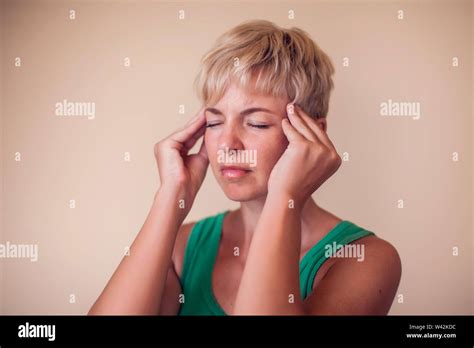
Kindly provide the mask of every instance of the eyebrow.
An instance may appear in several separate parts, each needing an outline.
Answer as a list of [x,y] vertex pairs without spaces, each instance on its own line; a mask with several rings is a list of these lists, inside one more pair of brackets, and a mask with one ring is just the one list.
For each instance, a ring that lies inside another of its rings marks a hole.
[[[253,108],[249,108],[242,111],[240,113],[241,116],[246,116],[252,113],[257,112],[266,112],[272,114],[274,114],[275,113],[270,110],[265,108],[257,107],[251,107]],[[219,115],[223,115],[223,113],[219,110],[215,108],[210,107],[205,109],[205,112],[208,111],[214,114]]]

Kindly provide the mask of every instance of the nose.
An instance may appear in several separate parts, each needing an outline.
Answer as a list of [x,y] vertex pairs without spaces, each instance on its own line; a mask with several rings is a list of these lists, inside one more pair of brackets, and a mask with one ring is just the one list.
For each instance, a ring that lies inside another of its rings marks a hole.
[[219,149],[226,150],[226,149],[231,150],[239,150],[244,148],[243,144],[240,130],[238,126],[232,123],[227,123],[222,126],[222,130],[219,136]]

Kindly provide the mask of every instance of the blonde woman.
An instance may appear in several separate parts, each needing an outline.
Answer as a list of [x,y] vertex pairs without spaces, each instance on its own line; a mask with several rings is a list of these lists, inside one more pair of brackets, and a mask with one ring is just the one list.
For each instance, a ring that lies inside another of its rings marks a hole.
[[[223,34],[205,56],[195,84],[203,107],[187,125],[156,144],[155,151],[161,183],[145,222],[131,247],[131,254],[123,260],[88,314],[247,315],[386,315],[390,308],[401,277],[401,263],[397,252],[391,244],[350,221],[342,219],[318,206],[311,195],[341,166],[341,159],[327,133],[327,113],[334,69],[330,59],[303,30],[296,28],[284,29],[268,21],[257,20],[246,22]],[[229,199],[240,202],[240,208],[233,211],[224,211],[193,223],[183,224],[204,179],[209,165],[221,188]],[[202,136],[203,140],[199,152],[189,155],[189,150]]]

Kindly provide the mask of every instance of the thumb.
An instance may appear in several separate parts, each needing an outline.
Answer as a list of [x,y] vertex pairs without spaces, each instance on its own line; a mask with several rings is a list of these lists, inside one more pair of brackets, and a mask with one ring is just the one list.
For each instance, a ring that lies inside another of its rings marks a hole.
[[199,152],[196,154],[204,159],[202,160],[208,161],[208,155],[204,140],[205,139],[203,139]]
[[195,154],[189,156],[188,162],[190,170],[191,170],[203,179],[207,170],[207,169],[209,162],[208,156],[206,148],[204,141],[203,141],[200,148],[199,152]]

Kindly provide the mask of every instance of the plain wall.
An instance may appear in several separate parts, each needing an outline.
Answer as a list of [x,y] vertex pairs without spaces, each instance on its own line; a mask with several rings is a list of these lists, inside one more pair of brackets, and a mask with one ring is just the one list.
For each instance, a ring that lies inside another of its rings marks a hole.
[[[3,70],[3,25],[0,25],[0,89],[0,137],[1,135],[0,144],[0,209],[0,241],[3,241],[3,204],[4,200],[3,189],[3,178],[4,180],[3,162],[4,158],[3,153],[3,102],[3,81],[4,83],[2,68]],[[3,266],[3,261],[0,261],[0,313],[3,313],[3,273],[4,275]],[[0,2],[0,23],[3,23],[4,7],[3,2]]]
[[[474,147],[473,137],[474,133],[474,123],[472,120],[474,117],[474,70],[471,64],[471,72],[472,76],[471,83],[471,94],[472,92],[471,101],[471,115],[473,116],[471,119],[472,132],[471,135],[471,149],[473,149]],[[471,1],[471,63],[474,56],[474,5]],[[471,217],[472,218],[471,225],[473,229],[473,233],[471,234],[472,246],[471,252],[472,266],[472,270],[471,274],[474,273],[474,256],[472,250],[474,250],[474,205],[471,200],[471,207],[472,208]],[[471,275],[472,283],[472,310],[471,314],[474,313],[474,276]],[[471,184],[471,199],[474,197],[474,184]],[[472,161],[472,168],[471,174],[472,182],[474,182],[474,178],[472,178],[472,173],[474,173],[474,161]],[[471,155],[471,160],[472,160],[472,153]]]
[[[2,242],[39,245],[39,260],[33,263],[27,259],[0,259],[0,314],[85,314],[105,285],[144,222],[159,182],[152,146],[191,118],[200,105],[191,86],[201,58],[220,34],[247,19],[268,19],[284,27],[296,26],[306,30],[333,61],[336,71],[328,118],[328,133],[340,155],[348,153],[349,159],[313,196],[322,207],[371,231],[394,244],[402,259],[403,275],[390,314],[472,314],[474,309],[472,176],[473,92],[473,5],[471,1],[393,1],[189,2],[127,2],[5,1],[1,9],[2,55],[1,126],[2,218],[0,236]],[[187,220],[195,220],[239,205],[225,198],[210,170]],[[55,116],[55,104],[63,100],[96,103],[95,119]],[[421,118],[380,116],[380,104],[389,100],[421,103]],[[14,67],[15,57],[21,57],[22,67]],[[452,57],[459,57],[459,67],[452,67]],[[187,18],[178,20],[178,11],[183,9]],[[69,10],[76,10],[76,19],[69,20]],[[295,10],[295,20],[288,19],[288,10]],[[130,152],[131,162],[124,161],[124,152]],[[131,67],[124,67],[125,56],[130,58]],[[405,11],[403,20],[397,18],[399,9]],[[459,153],[459,161],[452,161],[453,152]],[[185,105],[185,114],[179,114],[179,105]],[[21,161],[15,161],[15,152],[21,152]],[[72,198],[76,203],[74,210],[68,207]],[[349,66],[343,66],[344,57],[349,57]],[[404,207],[398,208],[398,199],[403,199]],[[453,248],[458,248],[459,256],[453,256]]]

